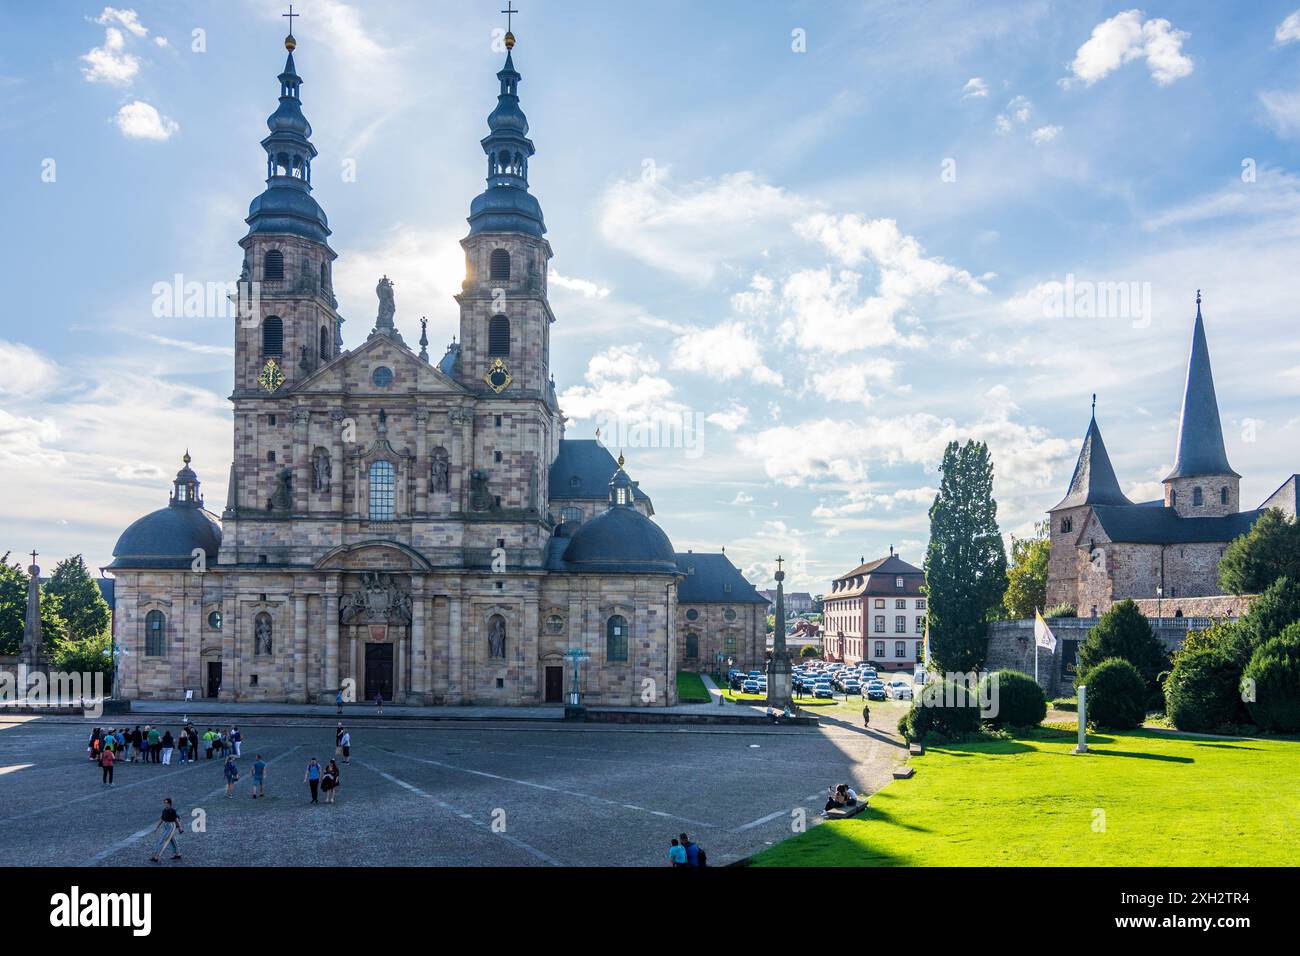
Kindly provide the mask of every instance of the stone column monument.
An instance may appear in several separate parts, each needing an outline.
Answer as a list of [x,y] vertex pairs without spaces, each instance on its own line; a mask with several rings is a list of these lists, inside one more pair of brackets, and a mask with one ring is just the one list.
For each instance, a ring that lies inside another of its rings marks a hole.
[[775,575],[777,590],[774,618],[774,641],[772,654],[767,667],[767,704],[772,707],[783,709],[792,702],[792,667],[785,640],[785,616],[783,587],[784,573],[781,569],[784,560],[778,556],[777,561],[778,569]]
[[25,618],[23,643],[20,651],[19,662],[30,667],[38,667],[46,662],[46,657],[40,619],[40,597],[39,582],[40,568],[36,565],[37,552],[32,551],[32,565],[28,568],[29,582]]

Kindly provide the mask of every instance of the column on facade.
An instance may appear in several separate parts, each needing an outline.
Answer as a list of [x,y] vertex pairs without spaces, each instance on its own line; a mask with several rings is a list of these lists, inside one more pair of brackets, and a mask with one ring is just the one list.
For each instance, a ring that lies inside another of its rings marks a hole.
[[409,655],[409,639],[398,638],[395,642],[396,646],[394,655],[395,661],[392,696],[393,703],[404,701],[408,686],[406,678],[406,666]]
[[447,697],[448,703],[458,703],[464,698],[464,691],[462,671],[462,632],[463,626],[460,588],[462,582],[456,581],[452,583],[449,601],[448,654],[448,684]]
[[415,409],[414,418],[416,426],[415,496],[413,510],[421,515],[429,511],[428,493],[430,470],[428,455],[428,428],[429,414],[427,409]]
[[307,679],[307,658],[308,654],[307,643],[307,595],[300,590],[294,597],[294,612],[293,677],[293,696],[304,703],[308,702]]
[[411,648],[411,676],[410,693],[423,701],[423,696],[428,692],[428,675],[429,669],[427,647],[427,630],[428,622],[425,586],[426,578],[422,575],[411,575],[412,601]]
[[241,617],[241,605],[233,595],[226,595],[223,601],[223,614],[221,638],[221,683],[218,700],[237,700],[237,652],[238,646],[237,635],[242,624]]
[[344,465],[342,433],[344,416],[342,410],[335,410],[330,413],[332,430],[331,463],[330,510],[335,513],[341,512],[343,508],[343,489]]
[[538,679],[540,662],[539,655],[539,620],[538,591],[532,591],[523,606],[521,634],[517,643],[521,653],[521,683],[520,692],[522,700],[533,700],[539,697]]
[[325,595],[324,602],[325,628],[325,664],[324,691],[335,691],[340,687],[339,668],[339,612],[340,596],[337,590],[337,581],[330,581],[327,585],[329,589]]
[[301,513],[308,511],[308,497],[310,486],[310,455],[309,434],[310,412],[307,408],[294,408],[293,452],[293,498],[292,507],[294,512]]

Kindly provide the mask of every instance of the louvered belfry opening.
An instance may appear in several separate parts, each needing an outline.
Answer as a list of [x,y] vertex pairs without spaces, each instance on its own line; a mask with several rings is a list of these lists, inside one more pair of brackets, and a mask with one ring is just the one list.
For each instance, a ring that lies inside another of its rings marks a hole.
[[498,315],[491,318],[489,322],[489,356],[508,356],[510,352],[510,322],[507,317]]
[[279,282],[284,280],[284,255],[279,249],[272,249],[265,253],[263,271],[263,282]]
[[270,316],[265,319],[262,329],[262,351],[264,356],[271,357],[281,357],[283,352],[283,322],[278,316]]
[[491,254],[489,264],[489,275],[491,280],[498,281],[508,281],[511,276],[511,261],[509,252],[505,249],[497,248]]

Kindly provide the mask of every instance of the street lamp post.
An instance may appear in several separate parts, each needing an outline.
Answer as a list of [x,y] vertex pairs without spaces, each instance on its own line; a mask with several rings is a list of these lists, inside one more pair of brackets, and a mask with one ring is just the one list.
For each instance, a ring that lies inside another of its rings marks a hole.
[[581,716],[584,711],[582,703],[581,680],[581,665],[591,658],[582,648],[575,647],[570,649],[565,653],[564,657],[572,662],[572,682],[565,708],[566,717]]

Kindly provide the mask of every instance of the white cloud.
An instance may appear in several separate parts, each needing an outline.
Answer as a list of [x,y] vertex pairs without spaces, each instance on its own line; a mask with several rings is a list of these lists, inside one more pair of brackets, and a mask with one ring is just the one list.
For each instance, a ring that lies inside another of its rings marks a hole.
[[105,7],[99,16],[92,21],[98,24],[106,26],[116,24],[124,28],[137,37],[145,37],[149,31],[140,23],[138,15],[134,9],[118,9],[111,7]]
[[985,98],[988,96],[988,87],[986,82],[980,77],[971,77],[964,86],[962,92],[962,99]]
[[634,428],[640,425],[668,421],[680,423],[689,409],[674,397],[675,391],[673,384],[659,375],[660,363],[643,353],[641,344],[612,346],[590,358],[584,377],[585,384],[569,387],[559,397],[561,406],[570,420],[596,420],[613,421],[621,428]]
[[715,424],[729,432],[734,432],[748,420],[748,408],[733,401],[727,409],[714,412],[706,416],[706,421],[710,423]]
[[[1073,80],[1091,86],[1130,61],[1145,59],[1149,72],[1158,85],[1168,85],[1193,73],[1193,59],[1182,52],[1182,43],[1191,36],[1186,32],[1174,29],[1169,21],[1164,19],[1145,20],[1142,10],[1132,9],[1121,13],[1097,25],[1089,38],[1077,51],[1071,69]],[[1072,82],[1068,77],[1063,86]]]
[[136,100],[121,107],[113,120],[123,135],[130,138],[166,141],[179,130],[179,125],[171,119],[161,116],[155,107],[141,100]]
[[0,395],[11,396],[33,396],[43,394],[55,386],[59,379],[59,370],[56,364],[28,346],[0,340]]
[[333,275],[335,292],[340,301],[342,312],[350,317],[345,335],[352,341],[365,336],[373,326],[377,308],[376,285],[381,275],[388,275],[393,282],[397,325],[409,346],[417,343],[420,334],[419,317],[430,316],[431,355],[438,356],[440,328],[447,341],[459,331],[459,316],[453,296],[460,292],[465,272],[465,258],[458,242],[458,231],[414,228],[399,223],[383,233],[370,246],[342,248]]
[[743,505],[753,503],[754,497],[743,491],[738,491],[731,504],[736,505]]
[[167,38],[162,36],[158,36],[154,38],[155,44],[161,48],[165,48],[169,46],[169,42]]
[[640,178],[613,183],[601,198],[598,226],[605,241],[651,265],[702,284],[712,279],[725,256],[740,258],[762,252],[773,238],[786,235],[786,223],[809,208],[810,202],[760,180],[754,173],[745,171],[727,174],[716,180],[702,180],[674,189],[669,168],[651,165]]
[[83,74],[87,81],[125,87],[129,86],[139,71],[140,63],[139,58],[125,51],[125,38],[121,30],[111,27],[106,30],[104,46],[93,48],[80,58],[84,61]]
[[1300,40],[1300,10],[1297,10],[1286,17],[1278,26],[1275,31],[1275,42],[1280,45]]
[[1058,125],[1047,125],[1035,129],[1031,135],[1031,138],[1035,145],[1039,145],[1052,141],[1062,131],[1062,127]]
[[609,296],[611,290],[600,286],[596,283],[588,280],[563,276],[552,267],[548,274],[548,281],[549,285],[580,293],[583,297],[603,299]]
[[692,329],[679,336],[673,346],[670,365],[674,368],[706,373],[717,380],[728,381],[747,373],[755,383],[778,385],[782,384],[781,375],[764,365],[761,345],[742,321],[733,321],[702,329]]
[[862,362],[838,364],[818,363],[809,373],[809,379],[818,395],[830,401],[861,402],[864,406],[872,404],[874,397],[870,391],[871,384],[884,384],[892,381],[898,364],[890,359],[875,357]]
[[1300,132],[1300,90],[1276,90],[1272,91],[1261,91],[1257,94],[1260,102],[1266,112],[1271,125],[1280,136],[1290,138]]

